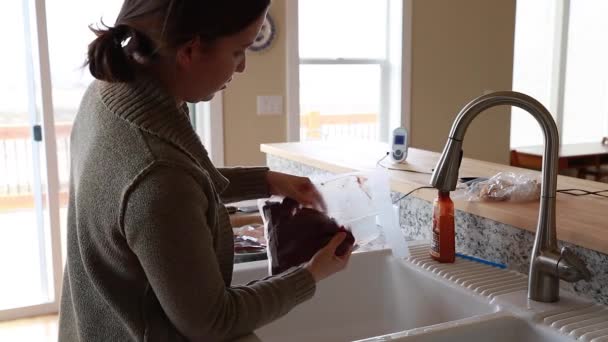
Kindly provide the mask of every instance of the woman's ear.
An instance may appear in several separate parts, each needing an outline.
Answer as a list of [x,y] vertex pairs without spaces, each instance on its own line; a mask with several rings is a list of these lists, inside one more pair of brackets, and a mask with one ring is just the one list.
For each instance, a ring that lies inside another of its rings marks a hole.
[[199,59],[202,52],[202,48],[200,38],[197,37],[179,47],[176,52],[176,61],[178,65],[183,68],[189,68],[193,63]]

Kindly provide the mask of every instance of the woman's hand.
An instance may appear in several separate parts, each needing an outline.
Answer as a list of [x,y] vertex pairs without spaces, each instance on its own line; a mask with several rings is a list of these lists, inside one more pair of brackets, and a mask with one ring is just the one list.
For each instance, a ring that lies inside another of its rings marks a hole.
[[292,198],[304,206],[311,207],[321,211],[326,211],[326,207],[322,197],[309,178],[296,176],[272,171],[268,171],[267,176],[267,181],[271,195],[280,195]]
[[319,250],[305,266],[306,269],[310,272],[317,283],[333,274],[343,270],[347,265],[352,252],[353,246],[351,245],[347,252],[341,256],[336,256],[336,250],[346,237],[346,233],[340,232],[335,235],[326,246]]

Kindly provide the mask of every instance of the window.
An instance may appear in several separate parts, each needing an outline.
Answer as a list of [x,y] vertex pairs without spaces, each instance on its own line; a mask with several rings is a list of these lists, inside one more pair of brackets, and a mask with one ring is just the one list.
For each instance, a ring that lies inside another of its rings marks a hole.
[[[518,1],[516,23],[513,89],[533,96],[546,106],[553,115],[560,131],[561,144],[567,144],[589,142],[600,142],[603,137],[608,136],[608,45],[606,39],[608,24],[604,18],[608,8],[608,3],[604,1],[590,0],[564,1],[540,0],[538,1]],[[526,113],[519,109],[512,109],[511,147],[543,144],[544,140],[538,124]]]
[[608,12],[608,2],[593,0],[577,0],[570,2],[569,17],[569,29],[568,33],[565,81],[563,117],[563,129],[562,138],[565,143],[599,142],[608,135],[608,22],[605,17]]
[[401,83],[393,80],[400,79],[401,49],[400,39],[401,33],[401,1],[385,0],[305,0],[298,2],[299,97],[300,131],[300,140],[352,140],[387,141],[389,131],[396,122],[400,123],[401,110],[399,92]]

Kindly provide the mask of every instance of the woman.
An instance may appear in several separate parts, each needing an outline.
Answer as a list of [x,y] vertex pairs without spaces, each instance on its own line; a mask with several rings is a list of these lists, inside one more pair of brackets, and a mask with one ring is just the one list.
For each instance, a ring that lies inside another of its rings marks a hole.
[[345,234],[337,235],[307,263],[278,275],[244,286],[231,286],[233,263],[233,236],[224,202],[264,197],[272,194],[287,195],[309,206],[321,205],[320,197],[308,179],[269,171],[265,168],[215,169],[189,122],[186,103],[209,100],[229,83],[233,74],[245,70],[245,50],[254,41],[269,6],[269,0],[125,0],[114,27],[95,31],[97,38],[89,45],[88,66],[95,79],[84,95],[72,132],[70,199],[68,214],[68,255],[61,303],[59,341],[212,341],[229,339],[246,334],[284,314],[313,295],[316,282],[346,267],[350,251],[343,257],[335,257],[335,251]]

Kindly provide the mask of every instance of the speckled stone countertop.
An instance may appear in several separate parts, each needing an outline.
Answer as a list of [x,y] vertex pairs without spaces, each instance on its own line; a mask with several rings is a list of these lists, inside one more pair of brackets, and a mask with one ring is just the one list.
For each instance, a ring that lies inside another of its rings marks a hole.
[[[436,190],[420,189],[422,187],[428,187],[432,170],[441,156],[437,153],[413,148],[409,148],[408,159],[402,163],[394,163],[386,156],[387,144],[378,142],[354,142],[346,143],[337,141],[329,142],[307,142],[267,144],[261,145],[261,150],[268,154],[334,173],[340,173],[375,169],[382,165],[387,170],[390,180],[391,190],[404,193],[416,190],[411,197],[433,202],[437,195]],[[558,192],[556,199],[556,232],[561,240],[608,255],[608,225],[605,218],[608,211],[608,200],[597,196],[574,196]],[[485,201],[470,202],[453,194],[455,209],[535,233],[538,221],[539,201],[514,202],[510,201],[495,202]],[[519,168],[467,158],[463,158],[459,170],[459,177],[491,177],[500,172],[512,172],[518,174],[526,174],[533,177],[541,175],[538,171]],[[585,191],[600,191],[608,189],[606,184],[571,177],[557,176],[557,189],[581,189]]]
[[[463,253],[505,265],[511,269],[527,274],[529,266],[529,256],[531,252],[534,239],[534,233],[462,211],[456,210],[456,218],[457,252]],[[608,304],[608,255],[596,251],[560,241],[560,246],[567,246],[572,248],[576,254],[583,258],[594,277],[589,282],[581,281],[573,284],[565,283],[561,284],[573,292],[602,304]],[[400,226],[404,235],[407,240],[430,240],[432,205],[428,201],[410,196],[399,201]],[[267,154],[267,165],[273,170],[314,178],[332,174],[324,170],[272,155]],[[397,199],[402,195],[394,192],[393,198]]]

